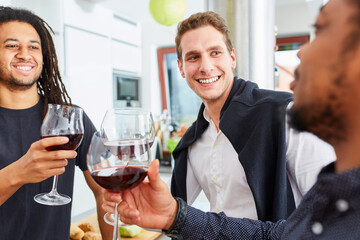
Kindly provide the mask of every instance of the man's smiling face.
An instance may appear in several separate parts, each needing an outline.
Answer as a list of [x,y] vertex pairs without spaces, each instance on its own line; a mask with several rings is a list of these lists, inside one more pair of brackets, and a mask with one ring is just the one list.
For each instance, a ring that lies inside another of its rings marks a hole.
[[0,84],[5,85],[14,90],[21,90],[28,89],[34,86],[42,71],[42,64],[43,60],[40,37],[37,32],[30,24],[16,21],[9,22],[3,23],[0,26]]
[[180,45],[182,50],[182,61],[178,61],[178,66],[183,77],[186,78],[187,82],[190,87],[204,102],[225,101],[231,89],[234,77],[232,72],[236,65],[235,51],[233,49],[231,53],[228,51],[222,34],[212,26],[208,25],[196,29],[190,30],[182,36]]

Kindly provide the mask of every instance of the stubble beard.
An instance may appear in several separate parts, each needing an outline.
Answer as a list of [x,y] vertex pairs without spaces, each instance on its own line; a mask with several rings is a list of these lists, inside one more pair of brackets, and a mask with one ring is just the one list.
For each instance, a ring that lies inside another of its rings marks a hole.
[[[345,101],[343,101],[344,96],[342,91],[338,91],[336,95],[334,92],[329,94],[325,100],[321,101],[315,101],[311,103],[306,103],[300,106],[293,106],[287,113],[289,117],[289,125],[300,132],[304,131],[311,132],[323,140],[331,144],[336,144],[340,142],[346,141],[348,132],[346,116],[348,116],[344,110],[343,112]],[[336,88],[340,86],[335,83]]]
[[39,78],[40,74],[39,76],[35,76],[29,83],[29,81],[25,82],[18,79],[13,76],[12,74],[8,77],[6,77],[4,72],[3,72],[0,67],[0,82],[2,83],[10,89],[10,90],[15,91],[24,91],[29,89],[32,88]]

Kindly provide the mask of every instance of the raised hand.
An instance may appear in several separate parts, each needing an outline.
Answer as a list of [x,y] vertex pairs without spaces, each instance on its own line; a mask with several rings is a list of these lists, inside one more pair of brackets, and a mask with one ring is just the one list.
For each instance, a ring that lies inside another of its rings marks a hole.
[[120,194],[107,191],[105,194],[105,201],[103,205],[103,209],[109,212],[114,212],[114,202],[121,202],[119,205],[118,210],[120,214],[120,220],[125,223],[132,224],[147,228],[164,229],[168,229],[174,221],[177,209],[177,202],[172,196],[168,188],[167,184],[163,181],[161,179],[158,172],[159,166],[159,160],[154,160],[151,164],[148,170],[148,177],[149,181],[145,180],[138,186],[132,189],[124,191]]
[[[47,147],[55,145],[60,145],[68,142],[70,140],[66,137],[54,137],[50,138],[45,138],[33,143],[30,147],[26,154],[16,161],[15,162],[0,170],[0,206],[17,191],[23,184],[40,182],[52,176],[61,174],[65,172],[65,167],[67,164],[67,159],[71,159],[76,157],[77,153],[72,150],[48,151],[46,149]],[[11,175],[11,178],[7,177]]]
[[65,167],[67,164],[67,159],[71,159],[76,157],[77,155],[76,151],[72,150],[46,151],[46,148],[50,146],[66,144],[70,140],[66,137],[51,137],[49,138],[45,138],[33,143],[30,147],[26,154],[13,164],[18,165],[18,170],[16,175],[19,179],[18,180],[23,184],[40,182],[46,179],[55,175],[62,175],[65,171]]

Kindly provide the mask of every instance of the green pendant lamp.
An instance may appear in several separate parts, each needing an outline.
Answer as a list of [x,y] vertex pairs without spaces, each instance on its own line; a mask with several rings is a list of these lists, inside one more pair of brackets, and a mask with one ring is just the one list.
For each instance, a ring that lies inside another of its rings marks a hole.
[[152,16],[157,22],[163,25],[167,26],[171,26],[178,23],[184,16],[186,12],[186,9],[187,5],[186,0],[150,0],[149,5],[149,9]]

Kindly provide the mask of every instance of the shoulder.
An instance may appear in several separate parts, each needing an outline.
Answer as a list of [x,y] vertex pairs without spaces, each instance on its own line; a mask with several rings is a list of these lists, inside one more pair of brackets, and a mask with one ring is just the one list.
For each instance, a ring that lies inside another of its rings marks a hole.
[[[235,93],[230,102],[236,103],[240,103],[242,105],[249,107],[255,107],[260,105],[264,105],[287,106],[290,101],[292,101],[292,94],[288,92],[277,91],[264,89],[259,88],[256,83],[250,81],[246,81],[242,79],[236,79],[234,85],[235,89]],[[238,82],[238,84],[235,83]]]
[[75,107],[77,107],[82,109],[83,111],[83,121],[85,128],[91,128],[89,129],[94,130],[96,131],[95,127],[90,118],[82,107],[78,105],[74,104],[72,105]]

